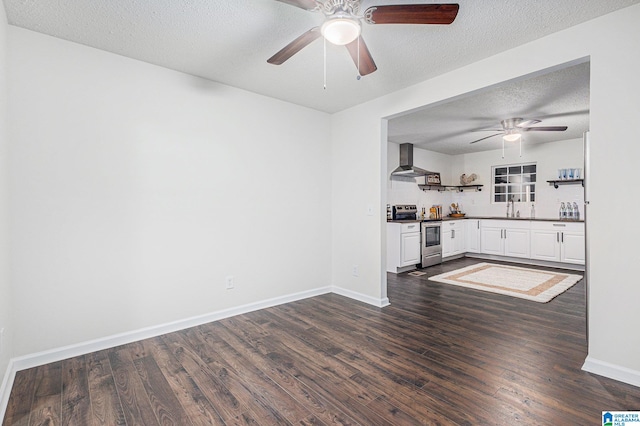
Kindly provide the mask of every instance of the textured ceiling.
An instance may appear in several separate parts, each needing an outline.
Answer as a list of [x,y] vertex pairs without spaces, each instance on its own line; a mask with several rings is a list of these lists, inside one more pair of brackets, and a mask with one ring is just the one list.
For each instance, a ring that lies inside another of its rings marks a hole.
[[388,131],[388,140],[397,143],[411,143],[420,148],[452,155],[496,149],[502,148],[502,137],[496,136],[473,144],[469,142],[498,133],[494,131],[480,131],[489,128],[500,128],[500,120],[518,117],[525,119],[538,119],[542,122],[531,126],[567,126],[568,130],[561,132],[527,132],[523,134],[523,144],[530,145],[577,138],[581,138],[583,133],[589,129],[589,86],[590,64],[587,62],[533,77],[506,83],[494,88],[486,89],[481,92],[462,97],[431,107],[427,106],[417,111],[389,120]]
[[[408,86],[483,58],[640,1],[636,0],[459,0],[460,11],[453,25],[363,25],[363,36],[378,66],[378,71],[357,81],[355,67],[345,48],[331,45],[327,47],[327,88],[323,90],[323,42],[318,39],[279,67],[265,61],[292,40],[309,29],[322,23],[324,16],[273,0],[121,0],[98,1],[65,0],[3,0],[10,24],[205,78],[326,112],[336,112]],[[383,4],[435,3],[431,1],[401,0],[363,0],[361,8]]]

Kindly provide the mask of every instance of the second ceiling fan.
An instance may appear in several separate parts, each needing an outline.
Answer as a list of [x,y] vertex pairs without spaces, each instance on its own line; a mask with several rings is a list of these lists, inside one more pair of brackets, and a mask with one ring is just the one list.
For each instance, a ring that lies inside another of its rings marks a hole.
[[475,130],[478,131],[490,131],[499,132],[470,142],[472,144],[497,136],[502,135],[504,140],[512,142],[518,140],[523,132],[538,131],[566,131],[568,127],[566,126],[543,126],[531,127],[532,125],[540,123],[541,120],[530,119],[529,121],[522,118],[511,118],[500,121],[502,128]]
[[459,8],[459,4],[420,4],[398,5],[383,5],[369,7],[360,15],[360,6],[361,0],[276,0],[310,11],[318,11],[325,14],[326,20],[321,26],[312,28],[294,40],[266,61],[271,64],[280,65],[322,35],[328,41],[337,45],[345,45],[358,69],[359,75],[364,76],[376,71],[377,67],[367,47],[360,34],[362,20],[368,24],[450,24],[455,20]]

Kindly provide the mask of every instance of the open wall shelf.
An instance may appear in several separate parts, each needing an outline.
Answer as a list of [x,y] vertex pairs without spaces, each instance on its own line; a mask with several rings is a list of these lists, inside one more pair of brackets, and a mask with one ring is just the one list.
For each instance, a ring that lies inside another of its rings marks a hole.
[[462,192],[466,190],[481,191],[483,185],[447,185],[425,184],[418,185],[421,190],[426,191],[436,190],[440,192],[451,191]]
[[547,182],[551,185],[553,185],[556,190],[559,186],[559,185],[580,184],[584,187],[584,179],[565,179],[561,180],[548,180]]

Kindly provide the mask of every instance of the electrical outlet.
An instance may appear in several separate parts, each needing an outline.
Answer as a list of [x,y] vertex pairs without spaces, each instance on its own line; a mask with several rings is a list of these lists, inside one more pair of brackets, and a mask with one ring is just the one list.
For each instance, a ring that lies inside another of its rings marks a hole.
[[369,216],[373,216],[374,214],[374,207],[370,205],[367,208],[367,215]]
[[358,265],[353,265],[352,268],[352,275],[356,277],[359,276],[359,269]]
[[233,289],[235,286],[235,278],[232,276],[227,276],[225,279],[226,285],[226,289]]

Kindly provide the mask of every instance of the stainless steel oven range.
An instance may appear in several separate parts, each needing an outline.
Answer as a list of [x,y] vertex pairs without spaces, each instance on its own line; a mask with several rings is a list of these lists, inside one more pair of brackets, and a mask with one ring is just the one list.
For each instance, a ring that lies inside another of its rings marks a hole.
[[442,261],[441,236],[441,221],[423,221],[421,225],[421,260],[422,258],[421,267],[426,267],[441,263]]

